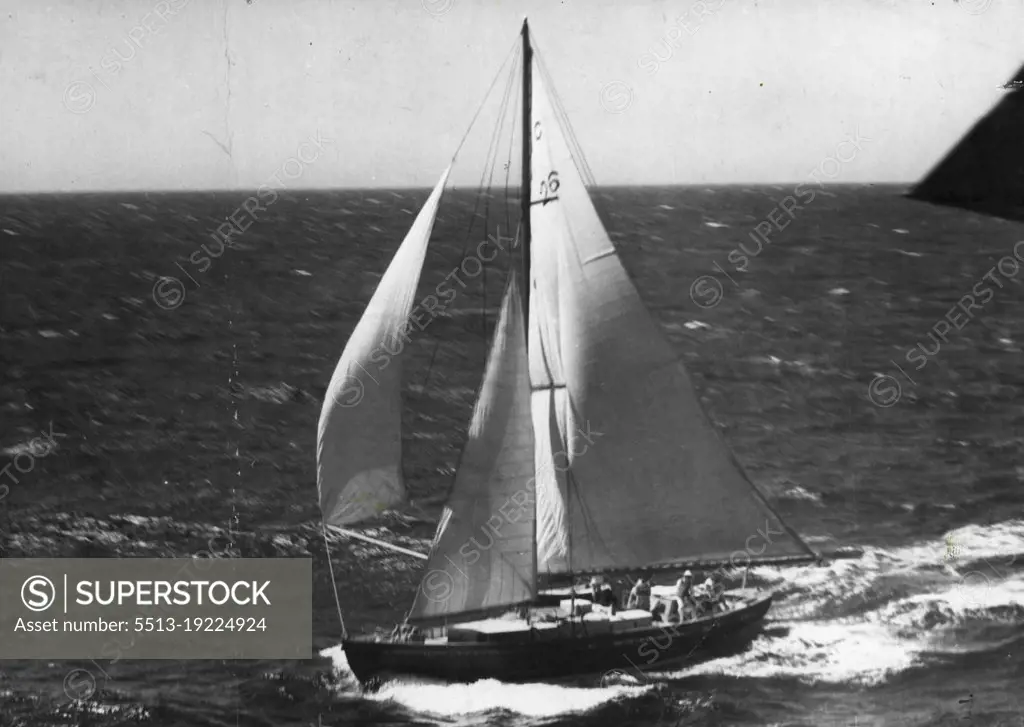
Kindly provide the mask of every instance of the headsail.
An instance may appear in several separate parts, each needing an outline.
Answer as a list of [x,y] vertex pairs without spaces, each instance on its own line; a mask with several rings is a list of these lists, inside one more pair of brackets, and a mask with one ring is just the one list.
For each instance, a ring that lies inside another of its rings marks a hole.
[[352,524],[373,516],[406,499],[401,470],[401,355],[427,246],[435,219],[439,202],[450,168],[443,174],[422,208],[381,280],[367,308],[348,341],[327,389],[318,427],[317,462],[317,480],[320,503],[325,523],[332,525]]
[[536,575],[534,560],[533,436],[530,409],[530,386],[521,298],[513,275],[507,288],[461,462],[431,550],[426,573],[412,607],[409,622],[421,625],[440,623],[453,616],[485,613],[535,599]]
[[620,262],[575,167],[541,75],[533,77],[532,181],[531,370],[537,442],[552,438],[552,462],[538,461],[538,529],[541,572],[587,572],[641,568],[684,562],[727,560],[736,550],[765,558],[793,555],[812,556],[813,552],[778,518],[743,473],[700,406],[686,371],[650,316]]

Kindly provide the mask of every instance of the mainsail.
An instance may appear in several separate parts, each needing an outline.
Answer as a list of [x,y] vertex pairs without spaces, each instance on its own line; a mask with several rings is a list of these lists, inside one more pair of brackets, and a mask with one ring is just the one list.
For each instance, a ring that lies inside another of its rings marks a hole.
[[534,558],[534,448],[530,406],[530,390],[525,327],[522,318],[522,302],[513,274],[507,287],[462,458],[430,554],[426,572],[409,616],[409,622],[421,625],[444,622],[449,616],[486,613],[533,600],[536,595],[536,572]]
[[324,522],[329,525],[351,524],[373,516],[406,499],[401,469],[401,358],[425,254],[442,192],[451,167],[443,174],[413,223],[343,351],[327,390],[318,426],[317,461],[317,484]]
[[814,554],[793,532],[788,529],[749,482],[701,408],[686,371],[648,313],[620,261],[586,191],[566,143],[541,74],[532,80],[532,240],[530,346],[529,353],[537,447],[538,569],[552,573],[580,573],[655,567],[674,563],[728,560],[735,551],[753,556],[751,560]]

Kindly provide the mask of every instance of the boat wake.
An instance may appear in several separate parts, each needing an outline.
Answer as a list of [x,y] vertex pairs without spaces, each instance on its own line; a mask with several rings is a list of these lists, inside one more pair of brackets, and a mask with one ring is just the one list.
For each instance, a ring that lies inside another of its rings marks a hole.
[[[771,588],[778,596],[762,634],[743,653],[676,670],[649,672],[640,679],[630,676],[630,664],[624,660],[622,679],[579,681],[571,685],[537,684],[509,684],[491,680],[451,685],[419,679],[393,679],[365,698],[440,718],[479,716],[486,724],[505,711],[542,721],[560,715],[603,713],[627,702],[651,702],[663,682],[685,688],[687,681],[703,689],[724,679],[792,679],[807,683],[878,685],[914,668],[1002,648],[1024,636],[1024,519],[984,526],[969,525],[934,539],[892,549],[866,546],[862,559],[836,561],[827,567],[754,568],[749,575],[753,584]],[[326,652],[345,679],[346,689],[358,690],[340,647]]]
[[653,676],[674,680],[697,675],[721,675],[760,678],[795,678],[803,681],[875,685],[929,661],[962,654],[994,651],[1021,637],[1024,624],[1024,521],[1017,520],[986,526],[970,525],[946,534],[944,538],[895,549],[865,547],[865,555],[857,561],[837,561],[825,568],[758,569],[753,575],[779,594],[762,635],[743,654],[704,663],[688,669]]

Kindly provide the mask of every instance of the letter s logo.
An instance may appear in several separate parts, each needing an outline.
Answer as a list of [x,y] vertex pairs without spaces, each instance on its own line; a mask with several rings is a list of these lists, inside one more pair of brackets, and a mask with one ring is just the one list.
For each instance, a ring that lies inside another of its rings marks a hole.
[[24,605],[30,610],[36,612],[46,611],[54,603],[56,596],[56,590],[51,580],[44,576],[36,575],[27,579],[24,583],[21,590],[21,597]]

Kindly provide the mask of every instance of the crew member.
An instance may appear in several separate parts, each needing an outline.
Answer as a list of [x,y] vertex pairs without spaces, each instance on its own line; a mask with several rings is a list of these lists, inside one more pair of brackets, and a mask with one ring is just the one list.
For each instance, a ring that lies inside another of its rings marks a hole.
[[701,584],[694,587],[692,592],[696,605],[696,618],[702,618],[713,612],[712,593],[713,595],[713,581],[709,578]]
[[650,583],[641,576],[634,585],[629,595],[628,604],[628,609],[638,609],[650,611],[651,605],[650,601],[651,597],[651,588]]
[[690,570],[686,570],[683,575],[677,582],[675,588],[675,601],[677,605],[679,620],[682,623],[685,619],[685,610],[688,605],[692,614],[696,613],[697,605],[693,593],[693,575]]
[[593,603],[610,609],[614,615],[618,600],[610,584],[604,582],[603,578],[595,576],[590,580],[590,589],[592,593]]
[[704,583],[705,598],[708,612],[713,614],[717,612],[726,610],[723,596],[723,592],[721,588],[716,582],[714,576],[709,576]]

